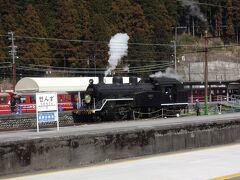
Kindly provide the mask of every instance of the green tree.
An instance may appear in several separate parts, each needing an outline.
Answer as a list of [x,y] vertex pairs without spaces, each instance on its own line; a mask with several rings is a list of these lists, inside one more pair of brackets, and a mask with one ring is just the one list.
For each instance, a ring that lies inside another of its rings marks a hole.
[[[4,77],[11,75],[8,73],[10,73],[9,69],[10,70],[9,64],[10,66],[10,58],[8,54],[7,53],[9,49],[5,43],[4,44],[3,38],[5,38],[0,36],[0,81],[2,80],[1,76],[2,77],[6,78]],[[0,30],[0,34],[2,34],[1,28]],[[5,67],[9,66],[8,67],[8,68]]]
[[[180,3],[178,2],[180,1],[174,0],[169,1],[167,0],[163,0],[165,8],[166,8],[167,12],[168,19],[169,18],[170,18],[172,22],[172,24],[177,25],[175,24],[181,25],[181,22],[179,22],[181,17],[182,15],[183,17],[184,10],[183,12],[182,7]],[[160,0],[158,3],[163,5],[163,4]],[[162,11],[162,8],[161,9]]]
[[20,14],[21,16],[21,12],[19,12],[19,8],[17,4],[17,1],[13,0],[0,0],[0,17],[2,26],[2,30],[5,32],[11,31],[15,31],[17,28],[18,24],[17,23],[17,19],[18,21]]
[[215,35],[217,36],[221,36],[222,34],[222,23],[223,25],[222,20],[222,12],[223,14],[222,8],[220,8],[216,11],[215,18],[215,25],[216,23],[215,27],[216,25],[215,30]]
[[112,19],[112,17],[110,11],[111,13],[111,7],[113,0],[90,0],[92,1],[88,1],[87,4],[89,12],[91,12],[91,16],[93,16],[97,14],[103,17],[108,24]]
[[7,59],[4,51],[6,48],[2,40],[0,38],[0,63],[7,61],[5,60]]
[[18,25],[17,24],[17,18],[19,17],[18,8],[17,2],[14,0],[0,0],[0,35],[2,35],[0,38],[0,62],[4,62],[9,61],[9,56],[8,51],[10,51],[9,44],[10,43],[7,36],[5,36],[8,32],[16,30]]
[[149,23],[153,29],[155,37],[156,35],[157,37],[156,42],[168,42],[172,36],[172,29],[175,23],[175,20],[169,16],[168,12],[165,6],[163,1],[155,0],[143,0],[141,3],[145,14],[147,15],[146,17],[149,22]]
[[79,32],[81,41],[82,40],[89,40],[90,36],[90,33],[89,28],[91,24],[89,8],[88,10],[88,4],[86,4],[93,1],[86,2],[85,0],[77,0],[79,1],[75,1],[74,7],[75,5],[77,12],[76,26],[76,27]]
[[95,62],[96,64],[96,66],[100,68],[104,68],[107,66],[108,54],[108,49],[107,42],[110,38],[110,29],[104,18],[98,14],[97,14],[92,17],[90,29],[89,29],[91,34],[90,39],[94,41],[91,45],[89,50],[91,63],[92,64],[91,66],[92,68]]
[[233,18],[233,14],[232,10],[233,8],[232,4],[232,0],[227,0],[227,21],[226,25],[227,23],[227,28],[226,32],[227,40],[229,41],[233,39],[235,37],[233,37],[235,33],[234,31]]
[[22,19],[22,24],[18,30],[16,32],[18,36],[17,35],[16,45],[18,42],[18,51],[20,58],[19,60],[21,65],[31,64],[40,65],[47,65],[45,66],[51,65],[51,54],[47,42],[39,38],[43,38],[47,37],[47,33],[45,28],[42,24],[38,15],[34,7],[30,4],[26,7],[25,13],[24,11]]
[[[237,1],[233,1],[233,7],[235,7],[233,10],[233,23],[235,26],[237,37],[239,37],[240,27],[240,15],[239,11],[240,7],[240,1],[236,0]],[[238,41],[239,43],[239,38]]]
[[78,47],[79,54],[81,58],[77,63],[76,61],[76,66],[80,67],[91,68],[98,68],[106,66],[107,51],[106,46],[106,42],[108,38],[110,29],[108,25],[105,20],[106,20],[105,15],[109,14],[109,1],[103,0],[98,1],[92,0],[94,1],[79,1],[76,5],[78,13],[79,18],[77,23],[80,31],[80,38],[83,42]]
[[56,51],[55,50],[54,57],[56,58],[55,65],[63,67],[74,66],[75,62],[78,58],[77,53],[77,40],[81,37],[77,22],[78,22],[78,13],[74,6],[74,4],[73,0],[58,0],[56,6],[56,15],[54,23],[54,30],[55,28],[54,36],[59,39],[63,39],[58,41],[54,44],[52,44],[52,47],[55,47]]
[[[129,63],[130,67],[142,66],[146,64],[150,64],[145,60],[152,60],[154,55],[154,50],[153,46],[149,46],[150,43],[151,45],[151,39],[150,39],[152,34],[150,26],[145,18],[143,10],[139,4],[125,0],[117,0],[112,3],[112,12],[111,10],[113,20],[115,20],[111,23],[113,24],[113,33],[119,33],[119,32],[128,34],[130,38],[129,43],[128,60],[126,57],[123,64],[124,65]],[[144,73],[146,72],[144,71],[140,71]],[[131,61],[133,60],[138,60],[136,61]]]
[[[1,25],[0,27],[0,36],[1,34],[0,39],[0,63],[3,63],[1,62],[6,62],[8,60],[7,55],[8,50],[7,46],[4,42],[4,35],[2,34],[4,34],[1,28]],[[0,64],[0,68],[2,65]]]
[[112,3],[112,11],[111,11],[114,22],[111,23],[113,23],[115,28],[115,32],[126,32],[129,36],[133,36],[137,33],[139,33],[143,35],[148,35],[146,34],[150,33],[149,26],[146,20],[142,9],[140,5],[135,3],[131,3],[127,0],[117,0]]
[[8,63],[11,63],[10,55],[9,54],[10,48],[8,47],[10,44],[10,43],[7,36],[6,36],[8,32],[13,31],[15,31],[18,26],[17,21],[18,18],[20,14],[18,8],[19,10],[18,4],[17,6],[17,1],[13,0],[0,0],[0,46],[0,63],[1,63],[0,67],[2,67],[0,70],[0,75],[3,77],[8,78],[6,77],[11,77],[11,68]]
[[[172,58],[173,50],[173,46],[170,45],[171,43],[172,45],[171,40],[173,40],[173,32],[175,24],[176,24],[174,18],[172,18],[169,15],[164,3],[164,1],[160,0],[144,0],[140,2],[142,6],[147,19],[153,32],[152,41],[155,45],[156,43],[155,49],[156,61],[157,63],[161,63],[161,61],[165,61],[168,60],[169,62],[173,60]],[[173,1],[171,6],[174,6]]]
[[[35,1],[37,0],[30,0],[33,2],[30,4],[33,4],[39,16],[42,23],[46,30],[49,37],[53,37],[54,36],[55,28],[54,30],[55,13],[55,9],[52,7],[55,7],[55,1],[47,0]],[[26,3],[26,5],[24,6],[26,6],[30,3],[29,0],[27,1],[22,1]]]

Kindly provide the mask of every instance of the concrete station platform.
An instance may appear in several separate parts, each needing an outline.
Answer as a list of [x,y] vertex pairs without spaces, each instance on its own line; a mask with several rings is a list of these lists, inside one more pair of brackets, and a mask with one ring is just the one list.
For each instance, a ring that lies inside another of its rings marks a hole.
[[6,179],[13,180],[48,180],[52,179],[65,180],[77,180],[81,179],[88,180],[123,180],[162,180],[177,180],[181,179],[188,180],[203,180],[207,179],[216,180],[235,180],[240,179],[240,144],[229,144],[231,145],[218,146],[207,148],[201,148],[196,150],[167,153],[159,155],[147,156],[120,161],[116,161],[108,163],[101,164],[85,167],[55,171],[47,171],[35,174],[26,174],[18,177]]
[[56,128],[51,128],[45,129],[47,128],[40,129],[40,133],[37,133],[37,129],[12,131],[4,132],[0,132],[0,142],[16,141],[23,140],[35,139],[44,138],[59,137],[71,135],[78,135],[91,134],[108,132],[115,131],[125,131],[137,129],[154,128],[160,127],[164,129],[168,129],[170,127],[181,127],[189,125],[194,125],[214,123],[239,122],[240,124],[240,113],[231,113],[227,114],[216,115],[206,116],[193,116],[174,118],[168,118],[148,119],[144,119],[132,121],[108,122],[92,124],[86,124],[75,126],[64,127],[60,127],[60,131],[57,131]]
[[240,138],[240,113],[207,116],[196,116],[180,118],[155,119],[149,120],[127,121],[105,123],[67,127],[62,127],[58,132],[56,128],[46,129],[40,129],[40,133],[37,133],[35,129],[18,131],[0,132],[0,176],[18,173],[22,173],[53,169],[57,169],[73,167],[79,167],[92,164],[107,162],[114,160],[124,159],[156,154],[190,149],[239,142]]

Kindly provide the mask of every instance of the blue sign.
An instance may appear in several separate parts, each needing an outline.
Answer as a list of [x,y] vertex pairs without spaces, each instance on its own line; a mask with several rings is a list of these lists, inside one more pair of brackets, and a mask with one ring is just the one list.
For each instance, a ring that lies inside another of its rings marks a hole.
[[38,115],[38,121],[41,122],[47,122],[56,121],[56,112],[39,112]]
[[48,122],[52,122],[56,121],[57,127],[58,132],[59,130],[58,112],[58,111],[57,92],[47,92],[45,93],[36,93],[36,107],[37,125],[37,132],[39,132],[39,123]]

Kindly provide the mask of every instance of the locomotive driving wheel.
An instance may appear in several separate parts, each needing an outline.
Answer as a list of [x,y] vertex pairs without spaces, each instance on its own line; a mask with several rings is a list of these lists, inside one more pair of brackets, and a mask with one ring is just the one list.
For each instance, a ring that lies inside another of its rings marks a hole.
[[142,116],[141,112],[141,108],[136,108],[133,112],[133,118],[136,119],[140,119]]
[[118,107],[120,108],[115,108],[117,109],[113,112],[115,112],[114,115],[114,119],[117,120],[123,120],[127,118],[127,113],[128,111],[126,107]]

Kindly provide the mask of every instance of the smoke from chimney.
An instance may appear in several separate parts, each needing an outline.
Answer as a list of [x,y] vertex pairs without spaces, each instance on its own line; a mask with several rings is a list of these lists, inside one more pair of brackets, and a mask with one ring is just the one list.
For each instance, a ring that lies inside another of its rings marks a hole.
[[199,7],[196,3],[193,2],[195,1],[187,0],[179,0],[181,1],[183,6],[189,6],[189,10],[190,10],[189,14],[198,18],[202,21],[206,22],[207,21],[205,17],[201,11]]
[[165,72],[166,73],[160,72],[162,71],[157,72],[154,74],[153,74],[149,76],[153,78],[154,77],[159,77],[157,78],[161,77],[165,77],[172,78],[179,80],[180,80],[183,78],[177,74],[173,68],[167,68]]
[[121,58],[127,55],[128,45],[129,36],[125,33],[118,33],[112,37],[108,45],[109,47],[109,51],[108,53],[110,57],[109,58],[108,63],[108,68],[105,72],[105,76],[106,76],[112,72],[114,70],[121,60]]

